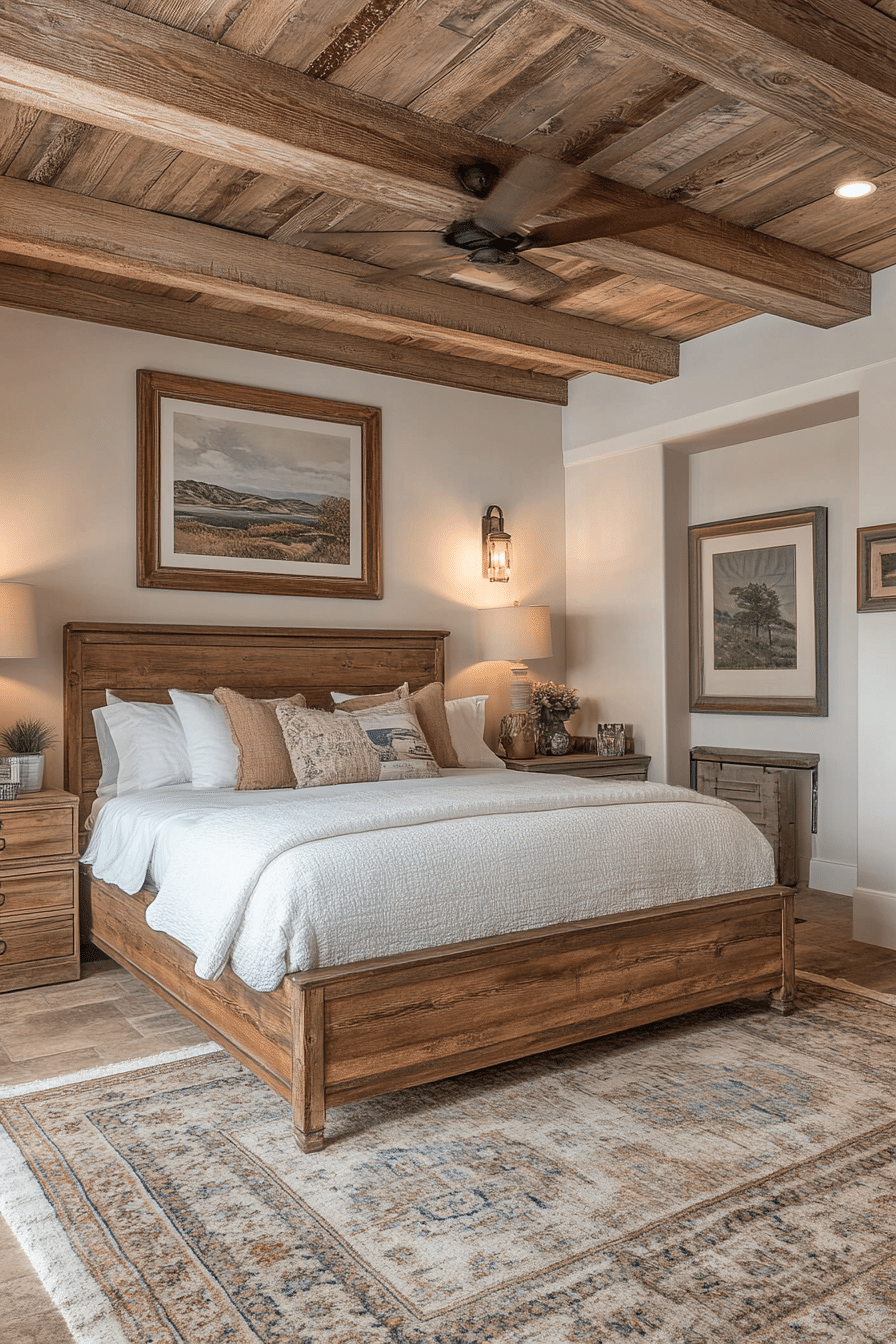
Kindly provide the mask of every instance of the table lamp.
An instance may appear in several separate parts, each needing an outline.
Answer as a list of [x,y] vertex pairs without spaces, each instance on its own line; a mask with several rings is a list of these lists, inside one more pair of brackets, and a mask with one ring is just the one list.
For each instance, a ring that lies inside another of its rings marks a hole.
[[481,661],[507,661],[511,663],[510,714],[502,720],[500,734],[505,755],[515,759],[528,759],[535,755],[534,733],[529,718],[532,686],[525,660],[548,658],[552,653],[549,606],[516,606],[481,609],[478,614]]
[[11,582],[0,582],[0,659],[29,659],[38,656],[34,598],[34,588],[30,585]]

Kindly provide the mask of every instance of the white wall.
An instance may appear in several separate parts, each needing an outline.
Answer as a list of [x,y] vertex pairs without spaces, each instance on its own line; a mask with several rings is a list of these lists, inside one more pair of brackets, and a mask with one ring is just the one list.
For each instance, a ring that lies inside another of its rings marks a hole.
[[[447,680],[454,695],[491,690],[490,724],[507,705],[508,666],[477,664],[475,608],[529,601],[552,606],[555,657],[532,667],[539,676],[564,679],[564,490],[559,408],[248,352],[0,308],[0,578],[34,584],[39,614],[40,658],[0,664],[0,725],[28,712],[48,718],[59,731],[62,712],[61,628],[69,620],[206,624],[447,629]],[[139,589],[135,581],[135,372],[142,367],[380,406],[383,417],[384,600],[369,601]],[[514,540],[515,568],[509,585],[492,585],[481,577],[481,514],[491,502],[501,505]],[[48,754],[47,784],[61,783],[61,749]]]
[[[685,345],[679,380],[648,388],[593,374],[572,384],[564,430],[569,534],[585,552],[569,563],[568,604],[572,616],[568,676],[585,681],[586,694],[602,695],[601,718],[636,698],[645,708],[643,748],[657,757],[657,778],[679,779],[676,726],[688,704],[681,682],[681,650],[674,647],[682,627],[681,482],[670,468],[671,455],[690,455],[691,520],[702,521],[824,502],[830,511],[831,704],[828,720],[775,716],[695,716],[689,739],[716,745],[761,745],[819,751],[822,758],[821,817],[811,881],[827,889],[846,890],[855,882],[856,936],[896,948],[896,853],[892,817],[896,759],[896,711],[891,670],[896,663],[896,613],[855,613],[855,527],[896,521],[896,450],[893,433],[896,374],[896,269],[875,275],[873,316],[827,332],[765,316]],[[607,565],[607,545],[596,520],[618,505],[626,511],[619,533],[629,529],[632,543]],[[609,613],[614,619],[612,640],[598,640]],[[582,524],[589,514],[596,519],[590,534]],[[591,672],[587,650],[598,649]],[[662,519],[663,544],[655,533]]]

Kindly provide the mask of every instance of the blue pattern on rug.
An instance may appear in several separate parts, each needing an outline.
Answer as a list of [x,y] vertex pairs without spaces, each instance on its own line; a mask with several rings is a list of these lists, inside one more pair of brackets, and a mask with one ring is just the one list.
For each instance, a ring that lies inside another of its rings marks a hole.
[[[4,1102],[4,1121],[57,1213],[73,1252],[101,1285],[125,1339],[136,1344],[541,1344],[646,1340],[666,1344],[848,1340],[885,1342],[896,1338],[896,1016],[814,989],[797,1017],[784,1020],[748,1005],[724,1008],[334,1111],[327,1150],[303,1156],[292,1141],[289,1107],[230,1058],[218,1054]],[[104,1344],[101,1322],[84,1344]]]

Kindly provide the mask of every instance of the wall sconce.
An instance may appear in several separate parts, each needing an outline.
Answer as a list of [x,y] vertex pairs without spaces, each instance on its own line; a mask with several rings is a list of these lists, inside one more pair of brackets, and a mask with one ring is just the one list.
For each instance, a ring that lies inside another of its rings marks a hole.
[[483,577],[487,577],[491,582],[509,582],[512,553],[511,537],[505,530],[503,511],[498,506],[490,505],[482,519],[483,563]]
[[0,658],[17,659],[28,659],[38,657],[34,598],[34,590],[31,585],[0,581]]

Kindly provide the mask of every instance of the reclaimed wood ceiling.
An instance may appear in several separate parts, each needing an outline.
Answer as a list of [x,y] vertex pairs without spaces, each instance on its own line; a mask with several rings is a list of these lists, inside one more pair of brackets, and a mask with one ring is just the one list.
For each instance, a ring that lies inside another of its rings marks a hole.
[[[827,328],[870,311],[870,271],[896,263],[896,0],[428,0],[0,0],[0,304],[562,404],[568,379],[594,370],[649,382],[676,376],[679,343],[763,312]],[[408,250],[376,236],[308,242],[307,231],[441,230],[476,207],[454,176],[458,165],[485,160],[506,172],[533,154],[583,170],[573,194],[526,225],[678,202],[681,217],[637,233],[557,246],[531,255],[543,267],[472,268],[370,283],[383,269],[405,266]],[[833,197],[836,184],[855,175],[875,180],[878,191],[859,203]]]

